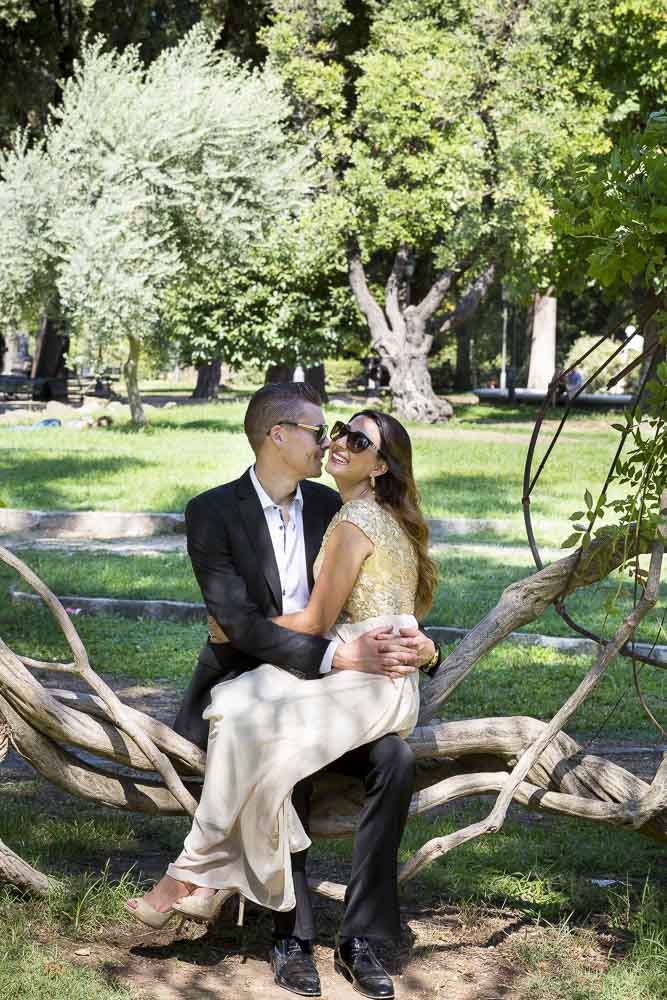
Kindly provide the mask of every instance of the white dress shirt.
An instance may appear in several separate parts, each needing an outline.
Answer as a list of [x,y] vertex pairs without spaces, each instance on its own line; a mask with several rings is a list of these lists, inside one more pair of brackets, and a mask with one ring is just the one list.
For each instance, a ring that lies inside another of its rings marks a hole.
[[[251,479],[264,513],[278,568],[282,594],[282,614],[288,614],[303,610],[307,606],[310,594],[307,571],[303,522],[303,497],[299,484],[294,496],[287,507],[287,524],[280,508],[265,491],[258,479],[254,467],[249,470]],[[339,640],[333,640],[329,645],[320,665],[320,673],[327,673],[331,670],[332,662]]]

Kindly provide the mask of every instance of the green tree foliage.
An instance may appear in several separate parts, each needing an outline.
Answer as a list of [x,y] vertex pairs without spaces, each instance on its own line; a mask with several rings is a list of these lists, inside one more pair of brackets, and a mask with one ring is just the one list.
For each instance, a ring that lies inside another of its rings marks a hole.
[[578,184],[573,184],[569,197],[562,197],[557,227],[563,237],[562,252],[570,267],[570,279],[578,282],[593,279],[615,297],[625,296],[639,288],[651,289],[658,297],[664,293],[667,281],[667,112],[650,114],[647,127],[642,132],[631,132],[622,138],[601,165],[580,176]]
[[[561,235],[562,279],[575,288],[592,279],[605,290],[610,298],[635,301],[646,352],[642,376],[647,382],[643,404],[626,412],[623,423],[614,425],[625,441],[624,451],[615,466],[610,486],[613,500],[602,494],[595,504],[588,504],[590,516],[582,538],[589,541],[597,520],[610,510],[619,517],[621,531],[636,531],[638,523],[655,532],[659,514],[661,493],[667,488],[667,450],[664,443],[667,414],[667,364],[662,360],[667,339],[667,315],[665,297],[667,290],[667,114],[663,111],[650,114],[645,130],[628,132],[616,144],[610,155],[593,170],[582,172],[573,180],[569,197],[562,200],[556,227]],[[622,487],[614,497],[612,490]]]
[[7,320],[59,304],[74,328],[94,343],[129,337],[131,383],[135,420],[143,419],[136,391],[136,365],[140,342],[150,336],[167,310],[169,297],[188,273],[216,272],[227,266],[280,217],[296,208],[307,190],[302,155],[290,143],[283,124],[288,109],[272,75],[248,72],[229,55],[216,53],[213,37],[199,26],[145,69],[134,46],[121,53],[105,51],[101,40],[89,46],[64,87],[63,98],[46,127],[44,141],[30,146],[22,134],[2,162],[0,210],[4,223],[0,238],[0,307]]
[[[575,162],[583,155],[591,159],[608,149],[610,117],[617,121],[636,110],[642,86],[660,84],[662,70],[647,72],[643,38],[651,52],[660,53],[665,22],[646,0],[563,0],[510,4],[502,0],[390,0],[385,4],[280,0],[275,21],[264,36],[272,64],[280,70],[291,98],[295,125],[316,141],[325,187],[317,207],[334,251],[347,254],[353,291],[370,328],[372,339],[391,371],[395,405],[406,416],[438,420],[443,411],[429,391],[425,357],[478,303],[501,273],[517,295],[546,280],[552,246],[553,200]],[[607,47],[599,52],[600,31]]]
[[200,268],[198,260],[179,286],[170,294],[168,310],[158,332],[159,342],[177,345],[184,363],[198,365],[219,359],[234,367],[248,364],[264,367],[275,363],[311,365],[344,349],[347,338],[353,335],[358,339],[364,333],[349,295],[344,265],[328,252],[330,248],[320,242],[308,216],[302,215],[274,227],[262,241],[247,244],[244,252],[220,269]]
[[148,63],[165,47],[178,41],[202,16],[201,4],[191,0],[129,0],[121,5],[95,0],[43,0],[38,4],[22,0],[0,0],[0,143],[8,141],[15,126],[29,127],[39,132],[45,124],[49,105],[61,101],[63,82],[72,75],[75,60],[79,57],[86,36],[103,35],[110,46],[122,52],[128,45],[139,44],[143,62]]

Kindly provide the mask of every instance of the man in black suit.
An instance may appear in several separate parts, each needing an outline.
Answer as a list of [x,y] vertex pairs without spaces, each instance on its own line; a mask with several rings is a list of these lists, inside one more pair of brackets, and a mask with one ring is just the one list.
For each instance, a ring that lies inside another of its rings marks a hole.
[[[186,509],[188,552],[209,613],[209,640],[204,647],[174,724],[177,732],[205,748],[209,730],[201,715],[209,703],[211,687],[268,661],[307,680],[316,680],[331,669],[351,669],[390,675],[410,672],[435,658],[436,646],[422,633],[409,629],[399,638],[378,630],[345,644],[275,626],[271,618],[305,607],[313,581],[313,564],[328,524],[342,502],[336,492],[307,478],[320,476],[328,440],[319,396],[305,383],[267,384],[254,395],[246,412],[245,429],[257,461],[239,480],[208,490],[191,500]],[[414,772],[413,752],[399,736],[389,735],[347,754],[330,768],[359,778],[365,783],[366,796],[353,851],[352,865],[335,965],[365,996],[393,997],[393,984],[371,950],[367,939],[397,937],[399,930],[396,858],[412,792]],[[274,914],[274,937],[271,958],[277,984],[302,995],[320,995],[319,977],[312,958],[313,916],[305,869],[306,852],[291,856],[297,905],[294,911]],[[312,782],[309,778],[295,787],[292,800],[307,831]]]

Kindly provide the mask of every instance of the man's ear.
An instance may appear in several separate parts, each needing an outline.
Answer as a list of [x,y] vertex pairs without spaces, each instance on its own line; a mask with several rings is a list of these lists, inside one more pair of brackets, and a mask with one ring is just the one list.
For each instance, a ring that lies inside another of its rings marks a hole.
[[284,434],[282,426],[279,424],[277,424],[271,427],[268,435],[274,444],[280,447],[284,441]]

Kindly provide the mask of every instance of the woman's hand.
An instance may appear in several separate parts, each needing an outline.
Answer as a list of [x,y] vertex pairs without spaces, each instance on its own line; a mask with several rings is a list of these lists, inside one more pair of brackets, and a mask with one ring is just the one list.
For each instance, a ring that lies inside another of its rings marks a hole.
[[383,626],[377,629],[366,632],[354,640],[339,644],[333,657],[332,670],[353,670],[366,673],[386,676],[392,679],[399,679],[416,671],[418,666],[417,655],[413,649],[414,643],[412,637],[404,638]]

